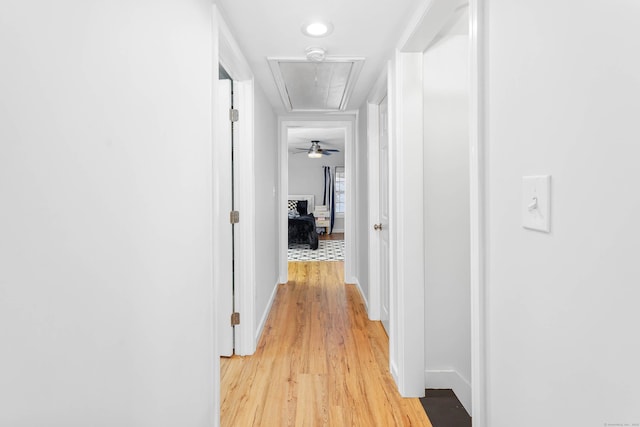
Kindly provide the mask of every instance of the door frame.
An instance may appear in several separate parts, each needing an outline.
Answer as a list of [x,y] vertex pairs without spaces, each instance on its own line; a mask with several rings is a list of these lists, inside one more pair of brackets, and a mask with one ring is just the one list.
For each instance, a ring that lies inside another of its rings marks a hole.
[[388,93],[389,84],[388,79],[391,62],[387,61],[367,100],[367,144],[368,166],[368,200],[369,206],[367,218],[369,251],[368,270],[369,283],[368,304],[368,315],[370,320],[381,320],[382,310],[382,297],[381,283],[379,275],[380,255],[380,244],[377,233],[373,228],[373,224],[378,222],[380,214],[379,210],[380,196],[379,161],[379,128],[380,124],[379,115],[379,105]]
[[485,21],[484,0],[469,0],[470,86],[469,100],[470,140],[470,226],[471,330],[472,412],[475,427],[486,427],[488,422],[487,387],[488,376],[487,307],[488,279],[486,265],[489,253],[487,210],[488,195],[487,178],[489,169],[487,157],[489,148],[486,130],[486,115],[485,71],[488,62],[485,49],[486,30]]
[[[214,64],[220,63],[234,80],[235,101],[240,112],[240,118],[237,124],[234,159],[238,194],[236,194],[236,208],[240,213],[240,221],[236,226],[236,282],[235,293],[236,311],[241,314],[241,321],[235,330],[235,355],[252,355],[256,350],[255,323],[255,206],[254,155],[254,86],[253,75],[247,62],[224,20],[214,6],[215,24],[218,30],[214,46]],[[227,222],[229,212],[219,209],[214,212],[214,223]],[[213,238],[214,253],[229,249],[231,245]],[[214,134],[213,155],[215,160],[218,137],[217,127],[214,122],[213,136]],[[214,188],[224,183],[224,177],[220,177],[214,168]],[[216,280],[216,270],[214,267],[214,286],[224,286]],[[217,85],[214,85],[215,94],[217,95]]]
[[[367,100],[367,141],[369,161],[369,227],[379,218],[379,192],[380,188],[379,171],[379,102],[387,95],[389,110],[388,120],[389,140],[389,244],[389,369],[402,397],[422,397],[425,391],[424,370],[424,344],[425,336],[424,313],[424,239],[415,236],[423,236],[424,223],[421,215],[416,215],[416,200],[422,200],[423,190],[423,114],[422,97],[414,94],[422,91],[422,53],[403,52],[399,47],[379,77]],[[370,228],[369,233],[369,316],[371,320],[381,320],[382,289],[376,268],[380,262],[380,247],[378,237]],[[409,27],[417,31],[423,20],[421,19]]]
[[[470,155],[469,159],[470,181],[470,265],[471,327],[472,415],[474,427],[486,427],[488,416],[486,386],[489,375],[487,361],[487,310],[486,306],[488,281],[486,265],[489,254],[488,227],[486,205],[488,196],[487,181],[488,168],[487,161],[488,149],[485,112],[486,108],[485,75],[487,64],[486,49],[485,2],[481,0],[435,0],[424,4],[414,15],[397,47],[392,71],[398,78],[390,78],[390,94],[394,89],[398,99],[390,98],[395,116],[390,119],[400,124],[396,129],[401,131],[408,115],[422,122],[423,115],[418,116],[406,108],[413,95],[403,89],[419,82],[414,72],[423,66],[412,55],[421,55],[440,28],[437,23],[448,13],[466,3],[469,8],[469,133]],[[400,350],[407,346],[406,329],[414,331],[409,322],[409,313],[405,310],[399,326],[401,335]],[[397,132],[395,149],[397,158],[407,157],[406,133]],[[400,232],[397,240],[392,239],[392,245],[397,245],[401,251],[406,244]],[[399,213],[408,208],[401,197],[395,201]],[[405,296],[404,300],[392,301],[392,305],[404,310],[403,303],[409,302]],[[424,293],[418,289],[421,300],[416,304],[421,304],[424,311]],[[415,367],[407,366],[403,372],[409,376]],[[403,168],[398,170],[403,176],[408,173]],[[420,325],[424,340],[424,320]],[[394,357],[392,347],[389,356]],[[397,183],[392,188],[399,190]],[[399,280],[399,276],[392,276],[395,280]]]
[[[215,182],[220,183],[215,188],[216,193],[212,203],[213,223],[213,232],[217,242],[233,242],[233,231],[223,214],[231,203],[232,194],[234,190],[228,182],[231,178],[232,170],[230,162],[232,147],[230,143],[236,136],[225,110],[229,109],[233,103],[233,80],[220,80],[217,84],[218,93],[216,105],[218,109],[215,113],[219,124],[216,128],[217,143],[215,149],[215,155],[212,160]],[[223,357],[232,355],[234,351],[234,342],[235,328],[229,323],[220,320],[231,318],[233,310],[233,289],[229,286],[218,286],[216,300],[216,317],[218,321],[217,337],[218,355]],[[234,255],[224,248],[223,244],[213,246],[212,255],[217,265],[214,271],[216,283],[232,283],[234,279],[231,267]]]
[[279,197],[278,201],[279,229],[279,283],[288,283],[288,261],[287,252],[288,244],[287,231],[288,227],[287,206],[286,202],[288,197],[288,149],[287,132],[289,127],[340,128],[345,129],[345,219],[345,252],[344,275],[345,283],[357,283],[354,272],[355,256],[355,219],[357,215],[353,189],[355,188],[355,114],[343,114],[316,116],[279,116],[278,136],[279,144]]

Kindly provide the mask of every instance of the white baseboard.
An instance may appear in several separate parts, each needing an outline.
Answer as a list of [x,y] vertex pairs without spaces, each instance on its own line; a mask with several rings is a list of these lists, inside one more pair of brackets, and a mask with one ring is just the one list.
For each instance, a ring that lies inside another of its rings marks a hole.
[[472,392],[470,383],[465,379],[455,370],[425,370],[425,388],[442,389],[452,389],[468,413],[472,414],[472,408],[471,404],[472,400]]
[[359,281],[357,278],[354,278],[353,282],[356,286],[364,303],[367,314],[369,311],[368,301]]
[[265,325],[269,314],[276,296],[279,285],[279,283],[276,283],[273,289],[267,305],[262,315],[256,331],[255,338],[256,348],[259,341]]
[[334,228],[332,232],[333,233],[343,233],[345,232],[344,228],[340,229],[336,228]]
[[393,362],[391,362],[390,365],[390,372],[395,383],[397,388],[399,382],[399,377],[397,365]]

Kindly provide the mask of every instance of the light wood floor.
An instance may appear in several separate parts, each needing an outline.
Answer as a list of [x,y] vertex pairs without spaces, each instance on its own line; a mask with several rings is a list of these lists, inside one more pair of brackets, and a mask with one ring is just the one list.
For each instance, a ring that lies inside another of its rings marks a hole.
[[319,238],[319,240],[344,240],[344,233],[333,233],[331,234],[322,234],[318,236]]
[[382,426],[431,426],[418,399],[404,399],[400,397],[388,370],[388,339],[380,323],[368,320],[362,300],[356,286],[343,284],[343,262],[289,262],[290,283],[280,286],[256,353],[252,356],[221,359],[221,427],[270,426]]

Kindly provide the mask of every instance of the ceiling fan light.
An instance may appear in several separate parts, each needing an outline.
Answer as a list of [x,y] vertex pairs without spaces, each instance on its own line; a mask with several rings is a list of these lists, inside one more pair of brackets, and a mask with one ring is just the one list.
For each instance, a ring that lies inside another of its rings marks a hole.
[[308,157],[311,158],[320,158],[322,157],[322,153],[318,151],[311,151],[308,153]]

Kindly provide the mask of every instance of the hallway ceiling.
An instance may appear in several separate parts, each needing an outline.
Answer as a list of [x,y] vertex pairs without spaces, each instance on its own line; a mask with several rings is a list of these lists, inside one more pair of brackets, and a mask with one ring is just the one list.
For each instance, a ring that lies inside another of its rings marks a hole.
[[[354,110],[360,107],[381,72],[386,60],[390,59],[396,44],[412,14],[424,0],[325,0],[321,2],[304,0],[215,0],[223,16],[252,68],[255,78],[276,110],[281,114],[286,111],[268,62],[268,57],[305,59],[305,50],[310,47],[321,47],[327,50],[327,57],[364,57],[365,61],[346,109]],[[304,24],[317,19],[332,23],[333,31],[327,37],[315,38],[304,35],[300,29]]]
[[314,62],[306,60],[294,60],[269,58],[271,68],[284,105],[287,111],[343,111],[347,108],[351,93],[364,61],[363,59],[341,59],[330,58],[321,62]]

